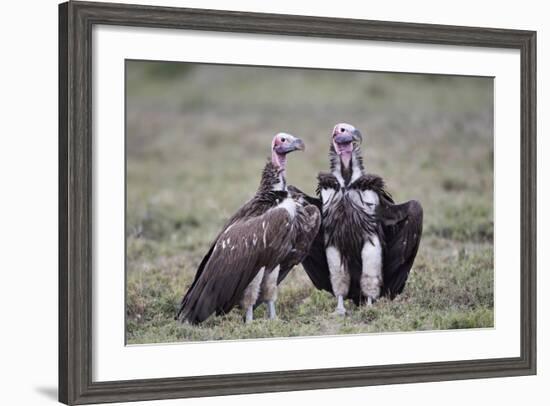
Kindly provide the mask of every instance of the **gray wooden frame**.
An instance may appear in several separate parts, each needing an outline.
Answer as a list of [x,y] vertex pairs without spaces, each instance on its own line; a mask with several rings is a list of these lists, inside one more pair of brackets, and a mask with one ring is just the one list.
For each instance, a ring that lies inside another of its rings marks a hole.
[[[434,381],[536,374],[536,32],[526,31],[297,16],[81,2],[70,2],[59,5],[59,401],[74,404],[222,395]],[[91,302],[92,298],[92,118],[91,33],[94,24],[217,31],[403,42],[519,49],[521,56],[521,354],[518,358],[484,359],[477,360],[275,372],[123,381],[92,382]]]

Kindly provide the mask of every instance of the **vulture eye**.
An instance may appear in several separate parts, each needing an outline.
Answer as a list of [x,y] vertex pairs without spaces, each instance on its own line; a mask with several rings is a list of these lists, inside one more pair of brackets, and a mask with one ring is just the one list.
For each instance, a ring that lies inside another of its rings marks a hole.
[[344,133],[342,132],[345,132],[345,130],[346,129],[342,128],[341,127],[340,132]]
[[279,140],[284,143],[286,140],[284,137]]

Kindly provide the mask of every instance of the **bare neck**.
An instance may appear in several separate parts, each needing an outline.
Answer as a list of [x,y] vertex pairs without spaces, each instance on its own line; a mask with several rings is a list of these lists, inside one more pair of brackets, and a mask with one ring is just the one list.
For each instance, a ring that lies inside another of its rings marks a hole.
[[331,173],[337,178],[341,186],[347,186],[363,175],[365,172],[363,161],[361,154],[360,147],[355,147],[349,156],[341,156],[337,154],[332,143],[329,153]]

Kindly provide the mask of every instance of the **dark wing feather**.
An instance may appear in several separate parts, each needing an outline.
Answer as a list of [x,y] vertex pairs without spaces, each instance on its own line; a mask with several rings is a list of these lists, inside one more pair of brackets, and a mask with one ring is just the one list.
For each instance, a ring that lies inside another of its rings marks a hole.
[[286,277],[293,267],[302,262],[309,252],[311,245],[318,234],[321,222],[321,215],[319,209],[315,206],[305,202],[304,206],[298,202],[297,207],[297,214],[293,224],[292,237],[292,250],[281,263],[277,283],[280,284]]
[[348,188],[353,188],[361,190],[371,190],[377,193],[381,201],[385,203],[393,204],[394,201],[391,195],[385,188],[385,183],[383,179],[379,176],[374,174],[364,174],[351,184]]
[[195,275],[194,279],[190,287],[180,303],[180,307],[175,319],[181,319],[181,315],[191,292],[192,292],[206,265],[221,234],[225,232],[231,225],[237,222],[245,220],[249,218],[261,215],[274,206],[277,200],[281,201],[287,197],[287,192],[268,191],[258,194],[241,207],[224,225],[220,234],[215,239],[209,250],[202,260]]
[[203,272],[204,268],[208,261],[221,234],[223,234],[227,229],[230,226],[236,222],[245,219],[247,215],[256,205],[253,204],[253,201],[249,201],[227,221],[223,228],[222,232],[217,236],[206,255],[203,258],[200,263],[196,273],[193,281],[187,292],[184,296],[182,300],[177,314],[175,320],[180,319],[182,312],[185,307],[190,295]]
[[373,174],[367,174],[358,179],[351,187],[356,187],[362,190],[373,190],[378,194],[380,201],[377,212],[382,230],[380,234],[383,240],[383,288],[382,295],[387,296],[392,300],[403,291],[418,250],[422,233],[423,215],[423,209],[419,202],[414,200],[401,204],[395,204],[391,195],[386,191],[384,182],[382,178]]
[[419,202],[414,200],[401,204],[392,204],[386,200],[381,199],[381,203],[379,207],[379,213],[382,223],[385,241],[384,260],[383,267],[384,289],[383,294],[391,299],[402,292],[403,290],[418,250],[422,233],[423,215],[423,209]]
[[[320,290],[326,290],[332,294],[332,289],[329,270],[326,256],[326,252],[324,240],[324,234],[323,225],[321,221],[319,230],[311,244],[308,255],[302,260],[303,267],[315,287]],[[299,195],[311,205],[315,206],[322,214],[322,203],[320,199],[310,196],[293,186],[288,186],[289,192],[293,195]]]
[[182,300],[177,314],[175,318],[176,320],[180,319],[183,309],[185,308],[191,292],[193,291],[195,287],[197,282],[202,274],[205,266],[213,252],[217,239],[211,246],[209,250],[202,260],[198,268],[193,281],[187,292],[184,296]]
[[284,208],[274,208],[261,215],[250,218],[242,218],[232,223],[220,234],[201,264],[200,271],[183,300],[179,315],[181,321],[187,320],[191,323],[201,323],[213,313],[226,313],[239,303],[246,288],[262,267],[269,269],[278,264],[281,260],[290,250],[289,232],[291,221],[289,213]]

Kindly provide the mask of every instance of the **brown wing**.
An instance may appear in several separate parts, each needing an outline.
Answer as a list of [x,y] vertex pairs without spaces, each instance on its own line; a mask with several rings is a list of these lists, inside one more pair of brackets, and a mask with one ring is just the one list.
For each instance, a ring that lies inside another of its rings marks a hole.
[[270,192],[267,199],[261,198],[267,194],[264,194],[255,196],[241,207],[225,224],[220,234],[215,239],[213,243],[199,265],[192,284],[182,299],[178,312],[175,318],[176,320],[181,318],[181,314],[185,306],[190,294],[201,276],[206,264],[207,264],[213,251],[217,241],[221,234],[227,230],[233,223],[244,221],[249,218],[258,216],[263,214],[269,209],[274,207],[274,203],[277,199],[282,200],[287,197],[287,192]]
[[[303,267],[313,284],[317,289],[329,291],[332,295],[332,289],[329,270],[326,256],[326,252],[324,240],[324,233],[322,221],[319,227],[319,230],[311,244],[307,255],[302,261]],[[297,188],[292,186],[288,186],[289,192],[293,195],[300,196],[308,203],[316,207],[321,214],[322,212],[322,203],[320,199],[308,195]]]
[[423,209],[419,202],[414,200],[401,204],[392,204],[381,199],[381,203],[379,207],[379,212],[382,222],[385,246],[383,264],[383,275],[384,283],[383,294],[392,299],[403,291],[419,247],[422,233],[423,215]]
[[246,288],[262,267],[269,269],[278,264],[291,249],[289,234],[291,219],[289,214],[284,208],[274,208],[258,216],[240,219],[232,223],[220,234],[201,264],[200,273],[196,278],[183,300],[178,316],[179,320],[194,323],[201,323],[213,313],[227,313],[239,302]]
[[293,267],[302,262],[309,252],[311,246],[318,234],[321,221],[321,215],[319,210],[316,206],[311,205],[304,201],[300,204],[297,204],[297,214],[294,220],[292,231],[292,250],[281,263],[277,283],[280,284],[286,277]]

